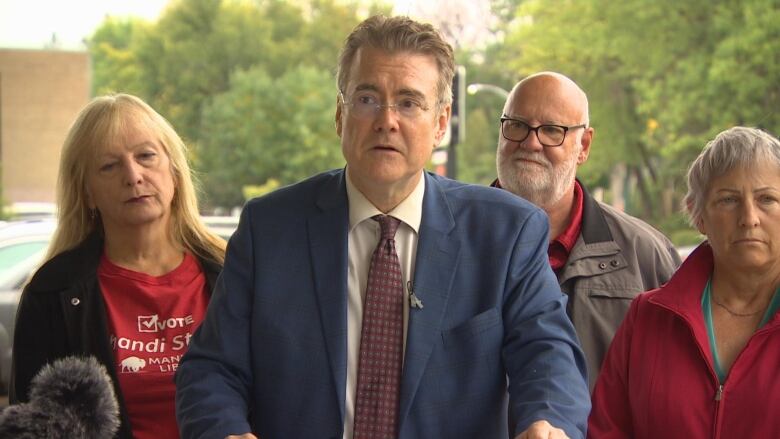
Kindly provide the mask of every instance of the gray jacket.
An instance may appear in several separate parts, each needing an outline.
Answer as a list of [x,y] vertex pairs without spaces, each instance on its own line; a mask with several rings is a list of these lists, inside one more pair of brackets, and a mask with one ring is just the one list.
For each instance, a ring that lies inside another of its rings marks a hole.
[[561,289],[569,296],[568,313],[574,325],[586,356],[591,392],[603,359],[614,335],[629,308],[631,301],[637,294],[657,287],[667,282],[681,262],[679,255],[671,242],[661,233],[646,223],[593,199],[583,186],[583,213],[581,231],[565,265],[557,273]]

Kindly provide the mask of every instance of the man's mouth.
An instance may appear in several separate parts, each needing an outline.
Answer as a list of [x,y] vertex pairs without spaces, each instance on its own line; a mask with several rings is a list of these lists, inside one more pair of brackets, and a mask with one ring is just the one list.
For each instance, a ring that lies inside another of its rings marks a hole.
[[535,159],[526,157],[517,157],[513,160],[522,164],[528,164],[528,163],[545,168],[549,167],[544,163]]
[[373,149],[382,151],[393,152],[399,152],[399,150],[393,146],[391,145],[386,145],[383,144],[379,145],[375,145]]

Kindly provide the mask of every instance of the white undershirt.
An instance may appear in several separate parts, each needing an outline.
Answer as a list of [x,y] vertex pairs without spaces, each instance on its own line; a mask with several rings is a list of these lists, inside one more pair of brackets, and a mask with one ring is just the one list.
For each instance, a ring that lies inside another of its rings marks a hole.
[[[352,439],[354,423],[354,410],[363,310],[368,273],[371,257],[380,239],[380,227],[378,222],[370,219],[374,216],[383,214],[352,184],[347,168],[346,185],[349,207],[348,262],[347,345],[347,371],[344,428],[344,439]],[[425,178],[421,170],[421,177],[416,187],[401,203],[388,213],[401,221],[395,236],[396,249],[398,253],[405,293],[407,282],[413,279],[419,227],[421,222],[423,197],[425,190]],[[404,300],[403,320],[404,334],[404,350],[405,352],[409,307],[409,300]]]

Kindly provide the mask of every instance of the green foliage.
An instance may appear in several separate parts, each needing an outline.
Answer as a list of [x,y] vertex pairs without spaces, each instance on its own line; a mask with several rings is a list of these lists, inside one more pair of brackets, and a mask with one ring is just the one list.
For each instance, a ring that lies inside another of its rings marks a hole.
[[267,194],[279,188],[280,184],[279,180],[272,178],[260,185],[248,185],[243,187],[242,191],[244,199],[247,200]]
[[[478,107],[467,113],[467,134],[466,141],[456,147],[458,151],[458,179],[467,182],[488,185],[496,179],[496,156],[497,137],[499,126],[497,121],[501,114]],[[501,98],[493,98],[497,101]]]
[[99,95],[114,92],[124,92],[137,94],[142,91],[139,85],[141,72],[136,63],[136,56],[132,46],[134,38],[144,33],[148,25],[141,21],[132,19],[126,20],[120,20],[108,17],[95,32],[89,42],[88,46],[92,61],[93,74],[92,83],[92,94]]
[[[458,180],[479,184],[490,184],[496,177],[496,163],[495,158],[499,129],[499,123],[504,103],[504,98],[493,92],[480,92],[473,95],[466,94],[466,138],[457,146],[458,154]],[[466,68],[466,82],[470,84],[478,83],[495,85],[508,91],[519,78],[505,68],[502,63],[496,61],[497,56],[504,51],[504,46],[494,45],[484,49],[477,50],[465,48],[456,52],[456,60]]]
[[155,25],[139,39],[135,51],[141,73],[142,93],[152,106],[165,115],[184,137],[194,140],[200,139],[202,109],[211,97],[228,89],[231,74],[236,70],[248,68],[264,61],[265,54],[271,49],[273,42],[271,38],[273,27],[257,7],[247,2],[210,0],[182,0],[170,6]]
[[[713,134],[736,124],[758,126],[776,134],[780,132],[780,14],[778,0],[621,0],[492,0],[491,5],[498,18],[496,43],[481,48],[457,47],[457,62],[467,67],[467,82],[493,84],[508,90],[521,78],[536,71],[555,70],[574,78],[589,95],[591,123],[597,131],[588,161],[578,174],[588,186],[610,187],[617,165],[626,168],[625,195],[627,209],[672,234],[688,230],[677,209],[685,187],[685,169]],[[366,14],[389,11],[388,2],[325,0],[174,0],[155,23],[107,18],[88,43],[93,63],[93,92],[125,91],[139,95],[161,112],[193,146],[193,161],[200,172],[211,205],[231,206],[244,202],[243,188],[277,180],[282,186],[343,163],[333,125],[337,53],[345,37]],[[486,185],[495,178],[495,151],[503,99],[487,92],[467,96],[466,137],[458,147],[458,178]]]
[[289,71],[279,78],[272,78],[260,66],[244,72],[238,72],[234,75],[229,91],[215,97],[204,109],[204,134],[200,143],[199,168],[211,170],[202,177],[209,193],[225,205],[239,205],[243,203],[242,187],[276,179],[283,184],[289,184],[314,173],[343,165],[339,141],[334,129],[335,97],[333,79],[328,73],[309,67],[299,67]]
[[231,206],[243,203],[242,186],[258,184],[274,178],[286,184],[341,163],[341,157],[333,126],[335,83],[333,76],[339,49],[344,38],[361,19],[354,4],[335,0],[319,0],[292,2],[273,0],[258,2],[246,0],[174,0],[155,23],[107,19],[91,38],[90,49],[93,59],[95,92],[126,91],[140,96],[171,121],[179,133],[192,144],[193,162],[201,175],[210,205]]
[[617,163],[626,164],[634,184],[627,208],[669,232],[688,229],[679,216],[677,207],[685,191],[684,175],[687,167],[708,140],[718,132],[735,125],[759,126],[775,133],[780,132],[780,31],[780,5],[774,0],[692,0],[684,2],[673,0],[627,0],[619,2],[604,0],[528,0],[520,3],[507,27],[507,34],[497,59],[522,76],[539,70],[555,70],[572,77],[589,95],[592,124],[596,134],[590,157],[579,173],[589,185],[606,182]]

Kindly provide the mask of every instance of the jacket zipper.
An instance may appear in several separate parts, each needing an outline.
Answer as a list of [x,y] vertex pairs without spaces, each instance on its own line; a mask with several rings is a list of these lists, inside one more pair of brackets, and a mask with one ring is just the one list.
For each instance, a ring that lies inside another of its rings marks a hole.
[[[718,378],[714,377],[718,386],[714,399],[716,412],[714,421],[713,438],[717,439],[721,437],[721,432],[722,410],[723,405],[722,401],[723,397],[724,384],[719,383]],[[728,382],[732,371],[735,365],[738,365],[743,354],[750,348],[757,336],[761,336],[767,333],[777,331],[780,327],[776,326],[769,327],[765,326],[754,333],[740,352],[735,359],[727,376],[725,381]]]
[[714,398],[715,402],[715,415],[713,429],[713,439],[718,439],[720,436],[720,425],[722,404],[723,390],[723,384],[719,384]]
[[[707,357],[704,351],[704,347],[699,344],[693,332],[693,326],[687,317],[681,313],[665,304],[654,302],[651,299],[650,303],[665,309],[682,319],[688,328],[694,341],[698,348],[701,356],[710,372],[710,374],[717,386],[714,398],[716,412],[713,427],[713,439],[719,439],[721,434],[720,428],[720,424],[722,416],[722,404],[724,385],[720,383],[717,375],[714,370],[714,366],[707,361]],[[750,338],[742,350],[737,356],[732,364],[732,369],[739,361],[743,354],[753,342],[756,337],[765,333],[772,332],[780,330],[780,325],[772,325],[773,318],[766,325],[755,332]],[[727,375],[726,381],[729,380]]]

